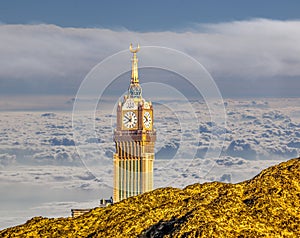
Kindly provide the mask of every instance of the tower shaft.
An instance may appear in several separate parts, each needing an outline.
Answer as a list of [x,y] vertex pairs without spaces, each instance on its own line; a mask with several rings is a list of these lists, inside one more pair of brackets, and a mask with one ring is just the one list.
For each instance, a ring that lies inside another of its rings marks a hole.
[[142,98],[142,90],[139,84],[137,59],[136,54],[139,49],[139,45],[136,49],[132,49],[132,45],[130,45],[130,50],[133,54],[132,63],[132,70],[131,79],[128,91],[128,95],[125,96],[123,102],[120,102],[117,109],[117,127],[114,132],[115,152],[113,157],[114,173],[114,187],[113,198],[114,202],[149,191],[153,190],[153,164],[155,155],[154,151],[154,147],[156,139],[156,132],[153,127],[153,110],[152,103]]
[[118,152],[114,156],[114,169],[115,173],[114,186],[114,201],[117,201],[149,191],[153,190],[153,171],[154,153],[146,153],[145,151],[149,150],[148,146],[154,147],[154,143],[149,144],[145,145],[139,141],[120,141],[116,143],[116,148]]

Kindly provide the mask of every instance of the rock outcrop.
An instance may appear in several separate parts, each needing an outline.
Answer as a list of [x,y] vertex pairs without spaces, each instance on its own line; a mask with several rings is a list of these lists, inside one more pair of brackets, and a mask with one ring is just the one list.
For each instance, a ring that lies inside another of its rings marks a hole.
[[300,237],[300,157],[263,170],[259,175],[250,180],[236,184],[229,184],[217,182],[191,185],[183,189],[169,188],[163,188],[124,200],[106,208],[95,208],[90,212],[77,218],[50,218],[36,217],[26,222],[25,224],[0,231],[0,237]]

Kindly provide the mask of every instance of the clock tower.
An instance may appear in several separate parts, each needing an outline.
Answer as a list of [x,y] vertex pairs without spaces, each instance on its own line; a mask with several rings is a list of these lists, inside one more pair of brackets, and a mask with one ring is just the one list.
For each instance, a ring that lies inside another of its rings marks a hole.
[[117,127],[114,132],[114,139],[116,151],[113,158],[114,168],[114,182],[113,201],[117,202],[123,199],[153,190],[153,174],[154,150],[154,145],[156,138],[156,132],[153,127],[153,109],[151,101],[146,101],[142,96],[142,89],[139,83],[138,70],[138,60],[136,54],[139,50],[139,46],[134,50],[131,43],[130,48],[131,53],[133,53],[132,64],[131,79],[127,95],[125,95],[123,101],[118,103],[117,112]]

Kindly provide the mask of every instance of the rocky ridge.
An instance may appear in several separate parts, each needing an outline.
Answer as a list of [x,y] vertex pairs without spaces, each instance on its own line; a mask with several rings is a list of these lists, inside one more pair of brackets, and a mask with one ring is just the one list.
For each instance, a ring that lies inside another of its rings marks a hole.
[[300,157],[266,169],[252,179],[236,184],[229,184],[217,182],[190,185],[183,189],[171,188],[161,188],[154,191],[130,198],[105,208],[95,208],[90,212],[77,218],[49,218],[37,217],[33,218],[22,225],[0,231],[0,237],[300,237]]

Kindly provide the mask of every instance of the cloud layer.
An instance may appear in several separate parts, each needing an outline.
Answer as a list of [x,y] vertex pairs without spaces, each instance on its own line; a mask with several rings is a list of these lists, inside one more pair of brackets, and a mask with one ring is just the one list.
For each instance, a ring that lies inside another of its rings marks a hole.
[[255,93],[255,89],[263,87],[262,93],[282,96],[296,93],[294,88],[299,88],[300,64],[300,31],[300,21],[281,21],[261,19],[252,19],[254,20],[211,24],[201,24],[189,29],[185,29],[180,32],[150,32],[142,33],[123,30],[117,31],[107,29],[77,28],[63,28],[53,25],[0,25],[0,70],[1,92],[9,94],[27,93],[72,94],[76,93],[81,81],[91,68],[105,58],[119,51],[127,48],[130,42],[138,42],[143,46],[153,45],[173,48],[184,52],[192,56],[205,66],[214,77],[222,91],[226,94],[234,94],[234,90],[230,90],[234,85],[242,90],[251,88],[250,92],[244,92],[248,96]]
[[[95,125],[93,136],[81,128],[76,128],[83,139],[78,143],[73,136],[72,117],[70,112],[2,112],[0,120],[0,190],[2,195],[0,201],[0,208],[1,214],[6,214],[0,218],[0,228],[23,222],[35,215],[52,216],[68,216],[71,208],[77,207],[82,208],[97,205],[100,198],[111,196],[113,175],[112,156],[114,149],[112,134],[115,127],[115,114],[112,109],[96,113]],[[265,168],[286,159],[299,156],[300,152],[300,99],[288,98],[284,99],[251,99],[225,100],[227,116],[227,127],[211,122],[209,112],[204,102],[200,101],[191,103],[199,120],[198,127],[194,128],[193,118],[178,117],[179,112],[184,115],[188,106],[184,103],[174,101],[161,105],[155,103],[155,126],[157,130],[156,157],[154,165],[154,182],[155,188],[168,186],[181,187],[198,182],[221,181],[235,183],[252,177]],[[209,147],[213,150],[223,147],[221,157],[207,157],[205,153]],[[78,149],[75,145],[85,148],[84,153],[78,154]],[[83,123],[85,117],[91,115],[83,112],[82,117]],[[82,160],[88,165],[86,169],[83,165]],[[223,146],[221,139],[223,135],[225,139]],[[184,121],[187,126],[182,128]],[[177,153],[176,159],[171,158]],[[192,159],[195,152],[195,159]]]
[[[236,157],[250,160],[263,159],[279,159],[290,158],[298,156],[300,151],[300,118],[299,99],[292,98],[279,100],[273,99],[233,100],[228,98],[225,102],[227,117],[227,126],[221,125],[211,121],[210,113],[204,102],[200,101],[190,103],[173,101],[155,105],[155,126],[158,134],[156,146],[157,160],[170,159],[176,154],[178,159],[207,158],[206,150],[216,151],[220,150],[222,156]],[[112,135],[116,123],[115,113],[112,108],[108,110],[97,111],[94,123],[90,129],[86,128],[85,119],[92,114],[83,111],[77,119],[83,121],[72,128],[72,115],[68,112],[3,112],[0,120],[1,128],[0,167],[7,167],[17,165],[29,165],[82,166],[82,160],[94,166],[112,165],[111,161],[114,148]],[[196,117],[191,117],[187,110],[194,110]],[[75,132],[78,136],[74,137]]]

